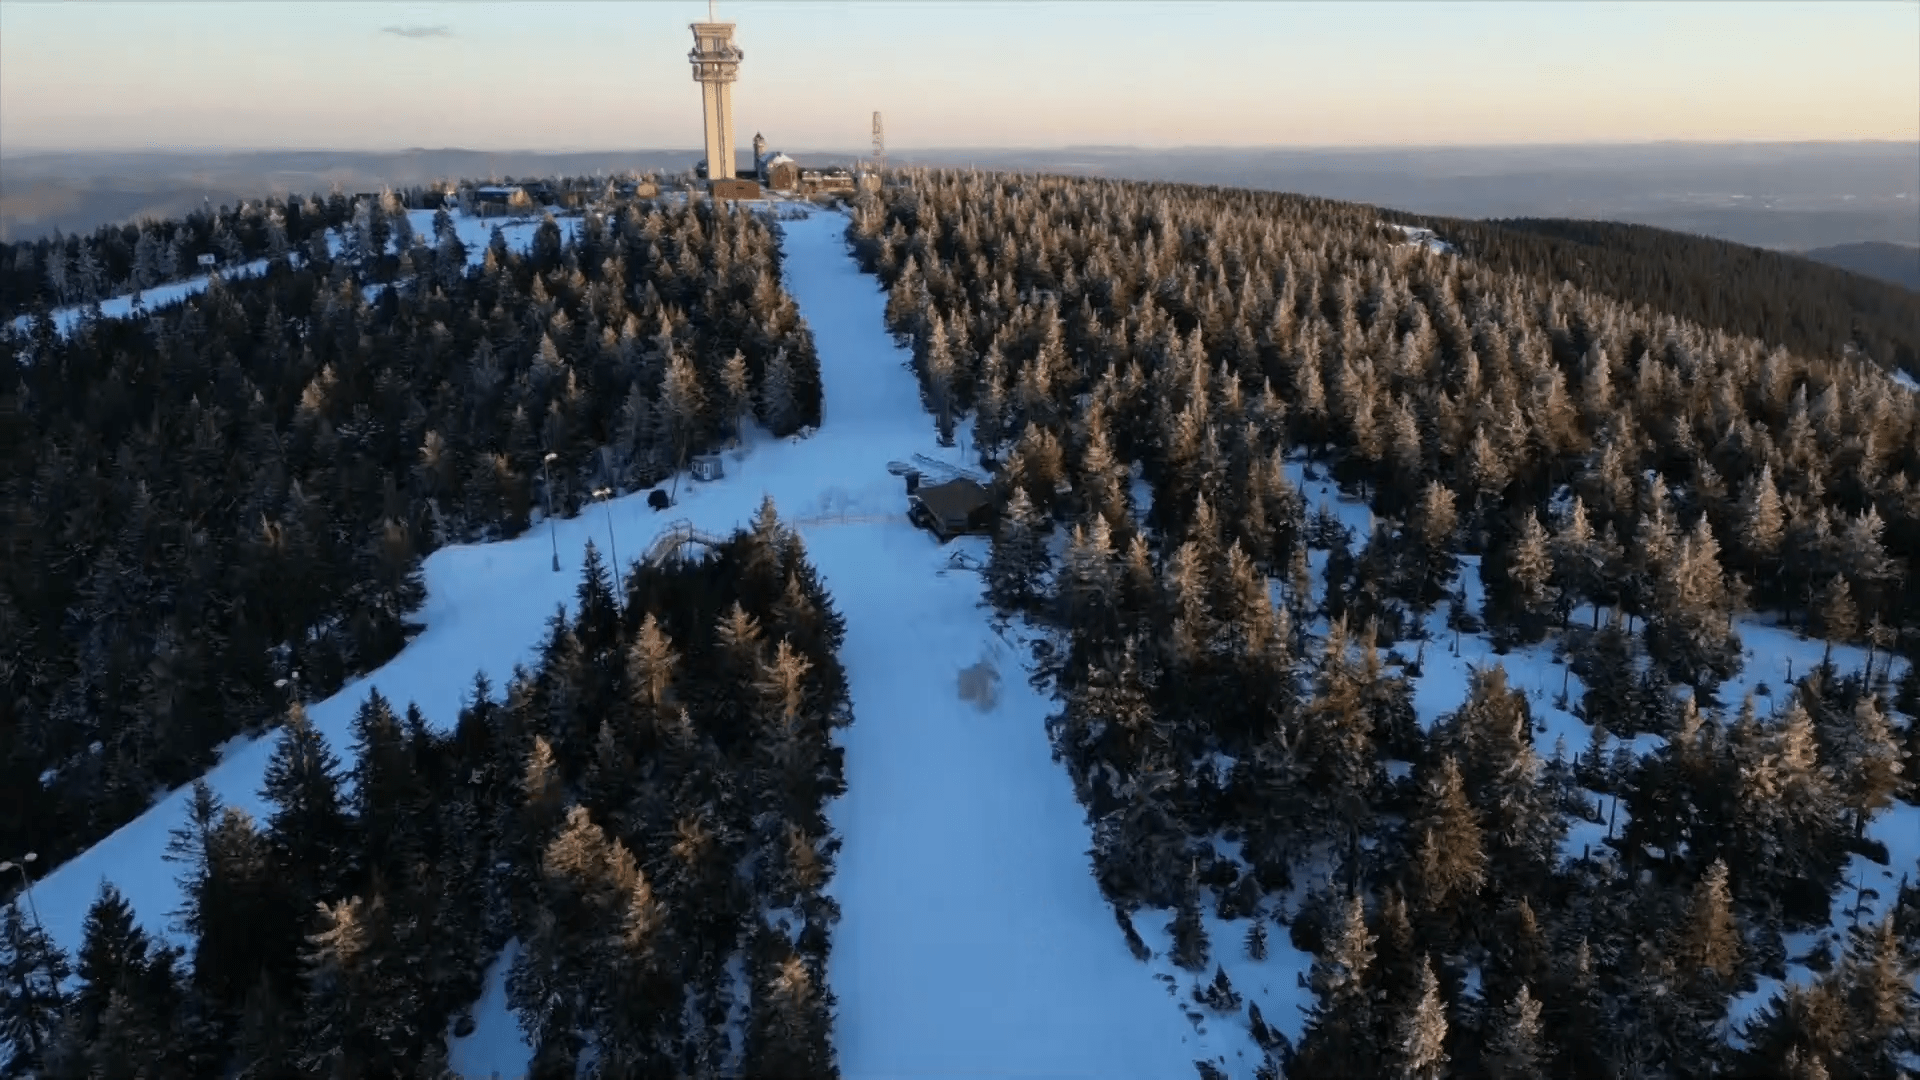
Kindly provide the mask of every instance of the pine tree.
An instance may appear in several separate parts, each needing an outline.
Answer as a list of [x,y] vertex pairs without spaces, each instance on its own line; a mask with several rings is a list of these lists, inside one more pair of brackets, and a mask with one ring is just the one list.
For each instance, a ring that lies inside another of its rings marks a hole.
[[1185,884],[1181,890],[1173,921],[1170,926],[1172,941],[1171,957],[1177,965],[1189,971],[1202,971],[1209,959],[1209,945],[1201,914],[1197,866],[1190,866]]
[[1254,961],[1264,961],[1268,954],[1267,932],[1264,918],[1257,913],[1252,919],[1245,937],[1245,948],[1247,956]]
[[1491,1080],[1544,1080],[1546,1055],[1542,1051],[1541,1004],[1533,998],[1527,985],[1523,983],[1510,1003],[1503,1007],[1487,1046],[1484,1064]]
[[1920,958],[1897,937],[1894,917],[1890,912],[1876,923],[1853,929],[1844,958],[1836,974],[1852,1022],[1848,1026],[1853,1042],[1849,1063],[1857,1076],[1900,1076],[1902,1059],[1920,1051],[1920,989],[1916,989],[1916,976],[1920,976]]
[[707,392],[691,359],[676,350],[667,361],[665,379],[661,388],[660,407],[675,462],[690,452],[707,421]]
[[272,841],[284,870],[297,884],[303,903],[330,895],[346,869],[345,857],[351,843],[350,822],[342,803],[340,764],[321,734],[314,728],[303,707],[297,702],[290,707],[279,738],[265,771],[260,798],[275,808],[269,822]]
[[1670,953],[1679,970],[1694,979],[1712,979],[1711,987],[1726,988],[1739,967],[1741,956],[1740,934],[1734,924],[1728,867],[1725,862],[1717,859],[1697,884],[1684,921],[1675,938]]
[[1447,1074],[1448,1056],[1444,1049],[1448,1026],[1445,1007],[1440,997],[1438,981],[1428,958],[1422,962],[1416,998],[1396,1022],[1393,1041],[1388,1054],[1395,1075],[1414,1080],[1437,1080]]
[[224,809],[222,801],[202,777],[193,781],[184,824],[171,829],[162,859],[184,867],[175,879],[186,902],[182,909],[170,914],[179,921],[177,929],[190,937],[198,937],[202,925],[193,901],[208,871],[208,840],[221,819]]
[[405,736],[387,701],[374,689],[357,712],[353,724],[355,766],[352,772],[354,815],[361,829],[366,865],[395,873],[408,864],[406,854],[416,841],[410,819],[418,784]]
[[[158,965],[150,954],[152,943],[135,921],[132,907],[110,883],[102,882],[100,892],[88,911],[82,929],[83,936],[74,973],[81,983],[71,1004],[84,1031],[93,1032],[117,993],[152,1004],[151,996],[156,988],[152,978]],[[170,965],[163,974],[170,974]]]
[[1216,973],[1202,997],[1203,1002],[1216,1012],[1229,1013],[1237,1011],[1242,1003],[1242,997],[1232,986],[1231,981],[1223,967],[1216,965]]
[[743,1068],[747,1076],[792,1077],[796,1080],[822,1080],[836,1073],[827,1037],[832,995],[820,982],[813,968],[773,933],[762,929],[761,963],[755,981],[757,991],[748,1023],[746,1056]]
[[1030,610],[1046,591],[1045,575],[1050,567],[1045,534],[1046,523],[1027,496],[1025,489],[1016,487],[1003,515],[994,538],[989,562],[984,574],[988,601],[1002,610],[1019,611]]
[[1435,481],[1429,480],[1412,515],[1409,567],[1410,580],[1406,584],[1407,594],[1414,602],[1417,611],[1423,613],[1445,595],[1457,571],[1453,537],[1458,524],[1454,492]]
[[30,925],[17,903],[8,906],[0,920],[0,1038],[12,1053],[5,1066],[9,1076],[37,1066],[56,1041],[66,1000],[62,985],[71,972],[67,956],[37,924]]
[[1411,825],[1415,839],[1412,873],[1424,909],[1441,915],[1458,910],[1480,891],[1486,881],[1487,861],[1478,816],[1465,793],[1464,782],[1457,759],[1445,755],[1425,783],[1421,809]]
[[1731,632],[1731,600],[1719,561],[1719,547],[1704,515],[1668,555],[1658,561],[1647,635],[1649,653],[1664,663],[1671,677],[1697,687],[1713,687],[1731,677],[1740,667],[1739,639]]
[[1503,665],[1472,672],[1468,700],[1435,732],[1437,745],[1457,757],[1468,798],[1483,822],[1492,877],[1508,889],[1543,880],[1552,867],[1563,830],[1560,817],[1541,781],[1529,705],[1524,692],[1509,686]]
[[1515,613],[1520,620],[1521,641],[1536,641],[1543,634],[1556,602],[1554,589],[1555,567],[1548,535],[1535,514],[1529,513],[1523,521],[1521,530],[1507,556],[1506,567]]
[[1596,626],[1598,619],[1598,594],[1602,572],[1600,564],[1602,557],[1582,499],[1576,495],[1564,521],[1559,525],[1551,543],[1550,556],[1554,570],[1553,583],[1558,596],[1563,628],[1570,620],[1574,607],[1582,600],[1594,604]]
[[1836,574],[1831,577],[1818,598],[1816,608],[1819,631],[1826,645],[1823,663],[1831,660],[1832,645],[1836,642],[1845,643],[1852,640],[1858,629],[1858,615],[1849,584],[1841,575]]
[[1851,712],[1835,725],[1838,729],[1829,741],[1836,749],[1834,768],[1836,793],[1849,813],[1854,835],[1861,836],[1872,816],[1889,805],[1901,786],[1904,769],[1901,749],[1895,741],[1886,718],[1872,695],[1862,695]]
[[643,745],[650,745],[652,731],[668,704],[678,658],[671,637],[664,632],[653,613],[644,615],[640,629],[627,653],[627,672],[632,708],[643,733]]
[[315,1075],[395,1075],[401,1062],[413,1059],[418,1036],[411,1023],[419,1007],[416,982],[407,977],[404,961],[394,945],[390,915],[381,897],[367,903],[356,897],[333,904],[319,903],[317,929],[306,936],[308,947],[303,954],[307,983],[299,1042],[302,1065]]
[[1343,907],[1343,919],[1326,937],[1309,973],[1308,983],[1314,994],[1314,1003],[1309,1012],[1297,1062],[1303,1075],[1346,1076],[1375,1075],[1381,1049],[1374,1035],[1377,976],[1374,968],[1376,939],[1368,930],[1362,901],[1358,895],[1350,896]]
[[794,367],[786,349],[780,347],[766,363],[759,395],[759,414],[762,422],[777,438],[793,434],[803,422]]

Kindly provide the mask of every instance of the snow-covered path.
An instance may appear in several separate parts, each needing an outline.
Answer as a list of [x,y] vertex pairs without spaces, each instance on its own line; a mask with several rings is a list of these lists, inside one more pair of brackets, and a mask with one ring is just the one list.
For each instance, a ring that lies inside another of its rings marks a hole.
[[[807,545],[848,625],[844,652],[856,720],[844,734],[848,793],[829,808],[844,842],[832,888],[844,915],[835,932],[829,978],[839,1004],[835,1041],[848,1080],[914,1077],[1176,1077],[1192,1073],[1191,1030],[1145,968],[1133,960],[1091,876],[1088,831],[1064,770],[1052,761],[1042,722],[1051,706],[1029,687],[1017,655],[991,630],[974,573],[940,573],[951,551],[900,520],[808,532]],[[939,455],[904,353],[889,340],[883,324],[884,296],[847,256],[837,214],[788,224],[785,279],[815,335],[827,388],[821,440],[844,442],[848,453],[828,473],[858,487],[856,512],[897,508],[904,495],[884,464],[914,451]],[[998,672],[996,704],[984,710],[959,696],[960,673],[983,659]],[[861,481],[877,477],[878,501]]]
[[[761,443],[727,457],[725,480],[687,486],[673,512],[657,515],[638,492],[508,541],[443,548],[426,560],[425,631],[379,671],[308,707],[316,726],[344,756],[353,711],[374,687],[396,703],[416,702],[435,727],[450,727],[478,669],[501,687],[517,663],[532,661],[548,615],[571,604],[586,540],[632,560],[676,517],[721,534],[748,523],[765,492],[786,520],[803,522],[806,541],[849,627],[845,651],[856,721],[844,734],[849,794],[828,809],[844,843],[832,889],[843,908],[828,978],[839,1000],[835,1040],[848,1080],[921,1076],[1158,1078],[1192,1075],[1196,1034],[1146,967],[1133,961],[1091,877],[1088,832],[1064,771],[1052,762],[1041,723],[1048,710],[980,607],[977,575],[943,571],[951,550],[905,524],[903,485],[884,466],[917,452],[954,459],[936,445],[913,377],[883,327],[884,296],[849,258],[838,213],[785,222],[786,281],[816,337],[825,391],[823,427],[809,439]],[[162,854],[167,831],[183,821],[184,788],[35,885],[32,896],[52,937],[71,953],[101,879],[113,880],[149,929],[162,930],[181,897]],[[493,995],[475,1017],[485,1030],[453,1047],[454,1066],[468,1075],[518,1075],[527,1062]],[[264,816],[259,790],[272,739],[237,743],[205,777],[227,803]],[[986,655],[1000,672],[997,706],[985,712],[958,697],[959,672]],[[557,542],[563,571],[551,572],[549,546]]]

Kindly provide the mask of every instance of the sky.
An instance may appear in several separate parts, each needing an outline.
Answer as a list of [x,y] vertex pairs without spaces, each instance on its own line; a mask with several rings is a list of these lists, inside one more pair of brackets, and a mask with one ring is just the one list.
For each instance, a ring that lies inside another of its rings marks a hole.
[[[745,58],[734,94],[740,145],[760,130],[776,148],[860,148],[868,144],[872,111],[884,112],[889,147],[1490,145],[1587,142],[1920,139],[1920,0],[1586,3],[1552,0],[1463,3],[912,0],[718,2],[719,18],[734,22]],[[621,150],[696,148],[701,139],[699,90],[689,74],[690,22],[707,18],[705,0],[485,3],[0,0],[0,154],[52,149],[232,148]]]

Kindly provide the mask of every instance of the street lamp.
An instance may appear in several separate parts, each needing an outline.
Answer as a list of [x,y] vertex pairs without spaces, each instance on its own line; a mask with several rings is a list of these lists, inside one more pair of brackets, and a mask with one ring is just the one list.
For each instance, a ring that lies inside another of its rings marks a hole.
[[543,459],[543,469],[546,516],[550,526],[550,539],[552,543],[552,570],[559,573],[560,567],[557,551],[557,536],[554,523],[551,497],[552,489],[550,473],[550,464],[559,456],[554,452],[548,452]]
[[40,930],[40,921],[37,914],[37,906],[32,897],[27,865],[37,861],[37,853],[28,852],[17,860],[13,860],[0,862],[0,874],[17,869],[22,879],[22,894],[27,898],[29,910],[32,916],[36,930]]
[[592,494],[594,498],[602,501],[606,511],[609,528],[610,552],[615,580],[617,597],[623,597],[624,593],[619,567],[613,522],[609,499],[613,493],[611,488],[604,487],[593,490]]

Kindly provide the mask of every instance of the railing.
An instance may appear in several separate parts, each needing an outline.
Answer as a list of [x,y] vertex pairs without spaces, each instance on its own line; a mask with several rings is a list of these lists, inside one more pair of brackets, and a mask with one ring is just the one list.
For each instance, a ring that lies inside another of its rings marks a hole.
[[690,521],[683,519],[670,524],[649,546],[643,559],[648,565],[658,567],[675,557],[682,548],[692,544],[698,544],[709,549],[717,548],[725,542],[723,538],[697,529]]

